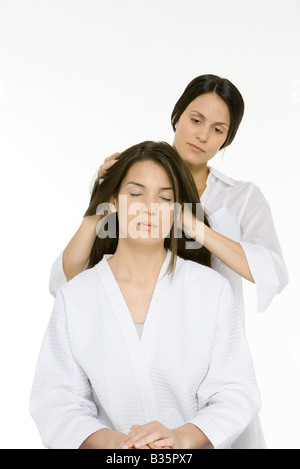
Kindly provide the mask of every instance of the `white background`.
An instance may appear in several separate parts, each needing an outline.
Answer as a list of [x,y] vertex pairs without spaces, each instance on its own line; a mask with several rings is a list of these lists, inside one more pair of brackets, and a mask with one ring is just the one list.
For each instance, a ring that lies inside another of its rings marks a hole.
[[196,76],[207,73],[217,74],[232,80],[243,94],[246,104],[246,114],[235,143],[212,162],[215,167],[237,179],[250,180],[260,186],[271,206],[290,275],[290,284],[280,296],[276,297],[266,313],[259,315],[255,312],[255,286],[245,285],[247,333],[254,360],[263,402],[261,417],[267,442],[270,448],[300,448],[300,347],[299,268],[299,203],[300,67],[300,0],[205,0],[0,0],[0,88],[1,266],[1,325],[0,329],[1,393],[0,403],[1,427],[0,447],[5,448],[42,448],[40,437],[28,411],[28,402],[40,345],[53,305],[53,299],[48,292],[48,278],[51,265],[76,230],[88,205],[91,180],[105,156],[146,139],[172,141],[170,117],[174,105],[188,83]]

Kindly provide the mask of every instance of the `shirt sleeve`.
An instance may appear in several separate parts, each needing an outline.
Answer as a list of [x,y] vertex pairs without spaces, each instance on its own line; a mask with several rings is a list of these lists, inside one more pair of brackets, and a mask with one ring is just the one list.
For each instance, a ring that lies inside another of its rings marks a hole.
[[[63,251],[58,257],[53,264],[51,268],[49,282],[49,290],[51,294],[54,298],[56,297],[58,292],[63,285],[67,283],[67,279],[64,273],[63,266]],[[83,270],[83,271],[87,269],[89,262],[89,260]]]
[[240,316],[237,311],[229,284],[226,280],[219,302],[219,307],[215,338],[208,372],[205,379],[201,384],[198,390],[198,414],[190,422],[198,427],[207,437],[211,442],[215,449],[222,449],[229,448],[244,431],[260,409],[260,395],[257,385],[251,357]]
[[67,281],[63,268],[63,252],[62,252],[57,259],[56,259],[51,268],[49,282],[49,290],[50,292],[54,297],[55,298],[59,290]]
[[107,428],[107,425],[103,425],[99,419],[96,405],[92,397],[92,390],[87,376],[75,360],[69,347],[63,295],[59,292],[55,301],[54,309],[44,338],[39,357],[32,390],[30,404],[30,412],[40,432],[44,445],[49,448],[56,449],[78,449],[88,436],[103,428]]
[[240,243],[245,252],[249,266],[251,272],[257,287],[257,308],[258,312],[262,312],[267,309],[275,295],[280,293],[284,289],[287,284],[289,279],[287,269],[283,257],[280,245],[275,229],[272,214],[269,205],[260,190],[254,185],[252,191],[244,207],[241,220],[242,240]]

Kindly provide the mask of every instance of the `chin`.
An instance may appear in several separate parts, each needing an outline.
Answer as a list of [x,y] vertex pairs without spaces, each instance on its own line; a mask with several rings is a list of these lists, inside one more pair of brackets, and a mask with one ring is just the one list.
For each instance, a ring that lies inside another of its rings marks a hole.
[[193,152],[192,150],[190,151],[185,151],[181,153],[181,156],[184,162],[189,165],[194,166],[205,165],[214,157],[216,153],[209,152],[203,153],[199,153]]
[[207,159],[205,158],[201,158],[201,156],[189,155],[183,155],[182,158],[186,165],[193,166],[197,166],[202,165],[207,163]]
[[156,246],[160,244],[163,245],[165,240],[160,238],[152,238],[150,237],[148,238],[142,235],[136,238],[129,238],[130,242],[138,247],[142,247],[140,246],[147,247]]

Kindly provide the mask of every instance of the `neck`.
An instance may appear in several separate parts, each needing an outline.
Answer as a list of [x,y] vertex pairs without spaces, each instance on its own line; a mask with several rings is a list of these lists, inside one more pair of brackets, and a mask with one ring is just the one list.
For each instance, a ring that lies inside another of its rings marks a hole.
[[207,165],[207,163],[198,166],[186,164],[188,168],[192,174],[196,184],[199,193],[201,190],[202,192],[205,190],[208,176],[209,174],[209,169]]
[[130,240],[121,238],[119,241],[117,249],[114,255],[108,260],[109,264],[117,278],[125,280],[135,280],[139,282],[146,280],[158,275],[165,260],[167,253],[162,243],[155,246],[138,246],[137,243],[131,242]]

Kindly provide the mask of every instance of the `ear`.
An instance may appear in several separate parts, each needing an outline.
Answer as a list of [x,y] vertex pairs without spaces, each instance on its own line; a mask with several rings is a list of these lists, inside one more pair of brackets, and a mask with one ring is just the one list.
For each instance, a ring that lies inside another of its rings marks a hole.
[[118,207],[117,202],[117,198],[114,196],[112,196],[109,202],[111,212],[113,213],[117,213],[117,209]]

